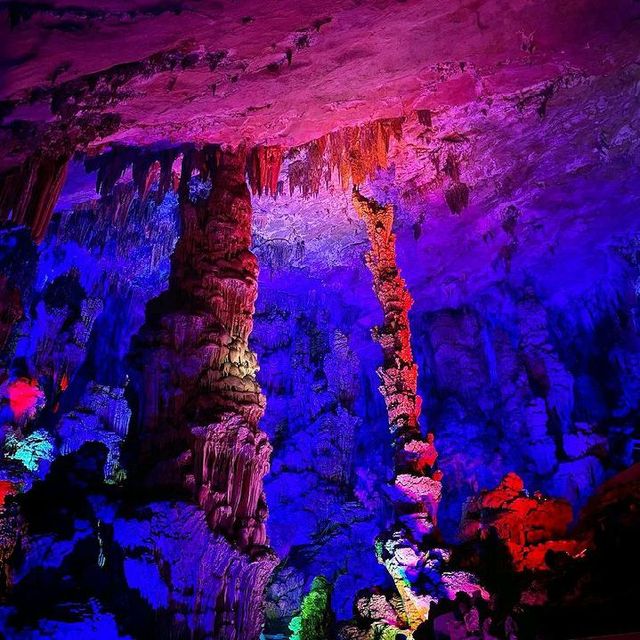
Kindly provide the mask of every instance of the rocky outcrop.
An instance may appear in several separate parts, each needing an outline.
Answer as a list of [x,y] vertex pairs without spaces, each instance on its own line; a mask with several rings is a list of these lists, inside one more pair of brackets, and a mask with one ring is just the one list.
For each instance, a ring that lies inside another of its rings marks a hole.
[[548,552],[576,555],[585,548],[580,542],[568,537],[567,532],[573,518],[572,510],[570,504],[562,499],[550,498],[536,492],[531,496],[526,492],[521,478],[514,473],[508,473],[496,489],[485,491],[469,501],[466,507],[461,526],[461,537],[465,540],[486,538],[492,531],[505,544],[512,558],[516,571],[531,570],[550,570],[546,560]]
[[175,503],[153,502],[129,518],[120,518],[113,523],[113,541],[122,548],[124,573],[129,587],[138,591],[143,600],[156,611],[170,613],[163,626],[160,615],[155,637],[170,637],[174,634],[205,638],[209,640],[247,640],[259,637],[262,620],[262,601],[264,597],[264,587],[271,570],[268,561],[255,559],[238,551],[237,547],[220,536],[213,534],[202,510],[196,506],[181,502]]
[[309,593],[303,598],[299,614],[292,619],[289,628],[293,632],[289,640],[329,640],[333,637],[334,617],[331,607],[332,586],[323,576],[319,576],[314,579]]
[[[135,437],[136,457],[143,475],[139,479],[148,489],[162,487],[179,493],[188,491],[204,511],[212,532],[224,536],[232,546],[227,553],[247,563],[241,580],[252,586],[240,589],[224,582],[210,587],[218,592],[216,616],[223,618],[240,609],[246,612],[238,626],[225,626],[216,637],[222,640],[257,639],[262,615],[262,595],[275,560],[266,545],[265,521],[267,513],[261,481],[268,469],[271,448],[264,433],[257,426],[266,404],[255,377],[258,362],[248,345],[257,291],[257,260],[251,252],[251,200],[245,181],[245,155],[210,147],[197,154],[184,154],[179,195],[181,234],[172,258],[169,289],[147,307],[147,320],[133,344],[132,357],[140,371],[133,377],[139,404]],[[200,166],[200,184],[189,183],[193,166]]]
[[60,443],[60,454],[65,455],[76,452],[87,442],[101,442],[107,449],[107,457],[104,469],[105,480],[112,483],[122,480],[124,473],[120,459],[121,446],[128,431],[131,412],[125,399],[123,388],[116,388],[90,383],[75,409],[61,416],[57,431],[57,436]]

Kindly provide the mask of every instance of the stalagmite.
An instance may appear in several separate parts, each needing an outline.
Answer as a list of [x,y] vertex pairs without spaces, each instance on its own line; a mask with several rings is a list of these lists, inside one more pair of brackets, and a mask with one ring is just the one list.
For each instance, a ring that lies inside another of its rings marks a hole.
[[[245,154],[227,152],[211,146],[201,152],[184,154],[180,189],[181,235],[173,254],[169,289],[147,307],[147,320],[134,345],[133,356],[143,367],[134,381],[140,401],[137,444],[142,481],[149,488],[162,485],[188,491],[204,511],[211,530],[227,539],[236,548],[226,547],[241,560],[251,560],[241,580],[251,597],[233,590],[231,578],[213,577],[208,589],[219,589],[217,616],[225,619],[240,608],[242,624],[226,625],[215,637],[221,640],[256,640],[260,631],[263,591],[276,559],[266,544],[265,522],[267,511],[261,482],[268,469],[271,446],[257,424],[264,411],[265,400],[256,381],[257,361],[248,344],[257,292],[257,260],[249,250],[251,239],[251,200],[245,181]],[[210,183],[210,193],[200,198],[190,195],[189,182],[192,170],[197,164]]]
[[381,345],[383,352],[383,365],[377,370],[383,385],[380,389],[387,407],[390,428],[400,444],[419,436],[418,422],[421,406],[421,399],[417,392],[417,366],[414,361],[410,341],[410,332],[408,312],[413,304],[413,300],[399,271],[396,258],[396,240],[392,229],[394,214],[393,205],[380,206],[372,200],[368,200],[355,191],[353,201],[356,211],[365,224],[371,247],[366,256],[366,263],[373,276],[373,288],[382,307],[384,318],[383,325],[374,329],[373,337]]
[[383,365],[377,370],[381,381],[380,391],[385,400],[390,430],[395,438],[395,478],[392,493],[397,520],[392,531],[386,532],[376,542],[377,557],[390,574],[402,600],[403,616],[410,633],[428,618],[431,605],[443,597],[453,599],[458,592],[487,594],[469,573],[443,570],[451,555],[444,549],[430,548],[427,538],[437,526],[437,510],[442,494],[442,472],[435,468],[437,456],[432,433],[423,441],[418,423],[421,409],[421,399],[417,392],[418,369],[413,357],[408,312],[414,302],[399,271],[396,258],[396,239],[393,229],[394,209],[392,203],[382,206],[372,199],[365,198],[354,188],[352,201],[357,214],[365,222],[370,248],[365,259],[373,278],[373,288],[383,310],[383,324],[373,329],[372,334],[383,350]]

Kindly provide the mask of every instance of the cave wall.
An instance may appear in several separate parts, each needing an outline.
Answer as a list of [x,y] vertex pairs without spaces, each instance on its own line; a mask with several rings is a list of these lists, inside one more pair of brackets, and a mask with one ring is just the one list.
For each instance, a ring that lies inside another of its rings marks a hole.
[[[619,280],[589,290],[557,307],[532,286],[521,291],[502,281],[463,305],[423,309],[419,297],[411,314],[413,346],[421,375],[420,388],[426,403],[423,430],[436,432],[445,493],[439,512],[439,524],[448,539],[456,540],[465,501],[480,490],[494,488],[509,471],[517,472],[530,490],[568,499],[577,513],[601,482],[637,460],[637,394],[633,369],[638,347],[637,324],[636,267],[620,256],[615,242],[608,258],[619,270]],[[271,590],[277,602],[283,601],[281,582],[302,595],[316,574],[336,579],[333,600],[338,616],[350,617],[352,587],[386,583],[371,553],[355,551],[354,542],[373,538],[392,515],[381,498],[392,473],[392,448],[374,369],[382,360],[366,333],[376,315],[372,293],[356,296],[333,287],[295,269],[279,268],[262,273],[254,342],[269,403],[264,424],[274,448],[272,470],[265,483],[271,516],[269,530],[275,550],[288,561]],[[349,412],[335,397],[335,371],[359,392]],[[367,284],[367,272],[360,268],[339,275],[351,283]],[[350,349],[348,362],[336,347],[336,338]],[[271,608],[284,614],[286,602]],[[406,244],[416,244],[414,237],[405,237]],[[336,574],[344,565],[347,575]]]

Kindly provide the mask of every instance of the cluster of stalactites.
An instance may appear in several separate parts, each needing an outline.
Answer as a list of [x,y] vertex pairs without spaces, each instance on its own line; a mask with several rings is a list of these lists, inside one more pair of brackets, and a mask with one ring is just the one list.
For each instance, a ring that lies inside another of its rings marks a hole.
[[[381,168],[387,167],[390,138],[400,139],[402,132],[402,118],[379,120],[352,127],[346,127],[329,133],[317,139],[288,151],[278,145],[257,145],[246,154],[245,174],[253,194],[277,196],[283,192],[285,181],[279,178],[285,164],[290,195],[298,190],[304,198],[318,194],[322,184],[329,185],[335,174],[344,190],[351,185],[359,185]],[[110,195],[116,185],[130,167],[132,180],[140,197],[147,198],[153,184],[157,184],[156,198],[160,201],[170,189],[177,189],[180,178],[186,171],[185,158],[190,157],[189,169],[198,171],[201,179],[207,179],[212,169],[212,157],[220,152],[219,145],[207,145],[200,149],[192,145],[183,145],[164,149],[142,149],[130,147],[120,147],[109,153],[85,159],[85,166],[88,171],[97,172],[96,189],[101,196]],[[176,169],[176,161],[183,155],[182,167]]]
[[[170,190],[177,191],[181,182],[185,185],[195,172],[203,182],[211,179],[222,152],[220,145],[212,144],[200,147],[185,145],[163,149],[120,147],[108,153],[85,159],[85,168],[90,172],[96,172],[96,192],[103,197],[110,195],[128,170],[131,169],[131,180],[140,198],[148,198],[152,185],[157,184],[156,198],[159,202]],[[267,194],[275,195],[278,190],[278,181],[284,153],[280,146],[256,146],[246,156],[246,165],[244,169],[253,193],[258,195]],[[237,153],[244,158],[245,152],[240,148]]]
[[379,120],[357,126],[343,128],[329,133],[308,143],[291,149],[287,154],[281,146],[256,146],[247,157],[247,177],[254,195],[268,194],[275,197],[284,191],[285,180],[279,177],[284,164],[290,196],[297,191],[304,197],[317,196],[323,184],[328,187],[335,175],[343,189],[348,189],[350,185],[360,185],[368,178],[373,177],[378,169],[387,167],[389,147],[391,138],[399,139],[402,134],[402,118]]
[[44,237],[66,177],[69,157],[65,156],[54,157],[44,156],[32,156],[19,167],[0,176],[0,222],[10,221],[16,224],[30,227],[34,241],[39,243]]
[[366,179],[374,176],[377,170],[386,168],[391,137],[400,138],[402,134],[402,118],[376,120],[362,125],[339,129],[298,148],[292,149],[287,156],[289,190],[291,195],[298,189],[303,196],[317,195],[322,184],[329,185],[335,173],[343,189],[348,189],[350,185],[357,186],[363,184]]
[[[157,184],[156,200],[161,201],[169,190],[178,191],[181,176],[185,174],[188,165],[188,179],[196,169],[201,179],[208,180],[212,174],[221,148],[217,145],[207,145],[201,148],[196,148],[192,145],[182,145],[182,146],[163,149],[120,147],[111,152],[85,159],[85,167],[88,172],[96,172],[96,192],[103,197],[112,194],[117,184],[123,177],[128,169],[131,169],[131,180],[140,198],[147,199],[153,185]],[[182,156],[182,162],[176,169],[176,164]]]

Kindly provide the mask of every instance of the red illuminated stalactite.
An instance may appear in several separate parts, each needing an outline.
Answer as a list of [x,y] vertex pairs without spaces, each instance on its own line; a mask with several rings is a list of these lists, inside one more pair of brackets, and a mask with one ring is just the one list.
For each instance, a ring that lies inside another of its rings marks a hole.
[[282,147],[276,146],[264,146],[262,147],[255,147],[250,154],[247,163],[247,174],[250,186],[253,194],[261,195],[264,193],[276,196],[278,189],[278,180],[283,160],[284,154]]
[[20,169],[0,177],[0,220],[10,220],[17,224],[30,226],[33,240],[39,243],[44,238],[53,212],[66,178],[68,165],[68,157],[51,158],[47,157],[33,157],[24,163]]

